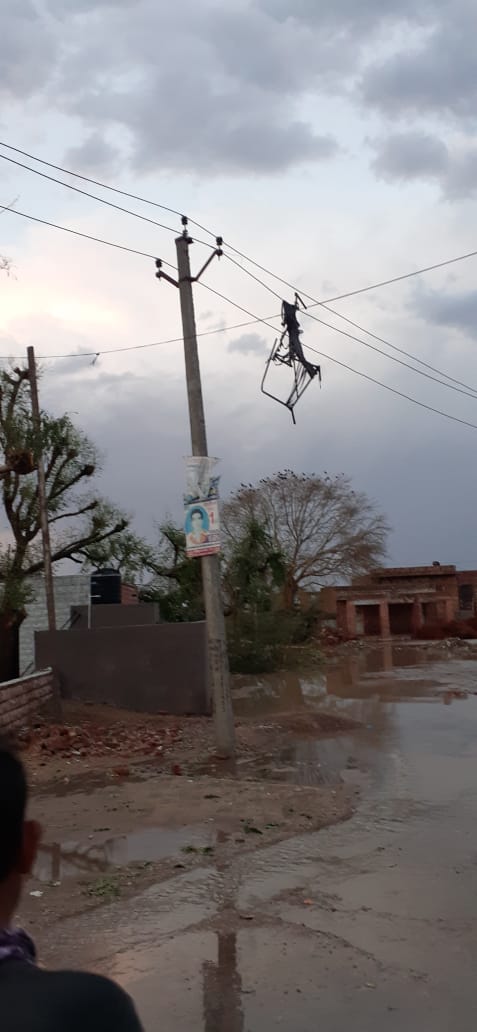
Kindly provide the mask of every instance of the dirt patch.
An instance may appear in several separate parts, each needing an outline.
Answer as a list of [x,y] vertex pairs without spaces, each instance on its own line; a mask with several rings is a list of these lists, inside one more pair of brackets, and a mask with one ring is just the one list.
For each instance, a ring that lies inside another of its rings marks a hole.
[[357,725],[343,717],[317,713],[282,713],[264,723],[253,719],[237,721],[237,754],[234,763],[224,763],[215,756],[213,723],[209,719],[138,715],[105,707],[65,703],[63,724],[41,724],[18,737],[32,787],[31,812],[44,826],[44,840],[34,878],[26,894],[21,916],[36,934],[59,919],[141,891],[146,886],[203,864],[227,863],[238,854],[250,852],[289,837],[345,819],[353,812],[357,791],[340,783],[310,787],[279,781],[277,757],[297,736],[316,738],[348,732]]
[[[55,922],[68,915],[77,914],[116,899],[133,895],[149,885],[204,864],[228,863],[240,853],[248,853],[297,834],[318,829],[345,819],[351,815],[357,800],[355,791],[346,786],[307,788],[270,782],[200,777],[192,779],[161,776],[149,777],[139,781],[110,784],[91,792],[75,792],[60,797],[49,794],[32,799],[31,812],[44,826],[44,839],[35,878],[30,883],[22,905],[21,918],[35,934],[41,934]],[[71,813],[74,808],[76,830],[72,830]]]
[[236,777],[246,776],[251,763],[261,758],[269,759],[286,745],[291,735],[318,737],[348,732],[360,726],[340,715],[310,711],[302,714],[282,713],[261,722],[253,719],[243,719],[236,722],[237,752],[235,764],[222,763],[215,755],[213,722],[206,718],[175,718],[158,715],[146,716],[105,707],[66,702],[64,706],[64,720],[62,724],[43,723],[19,733],[17,739],[33,790],[69,791],[81,785],[85,776],[89,778],[91,789],[109,781],[151,774],[186,776],[208,773]]
[[345,717],[316,711],[281,713],[265,721],[244,718],[236,723],[237,753],[234,762],[225,763],[215,756],[213,721],[206,719],[139,715],[106,707],[65,703],[63,724],[41,724],[17,736],[32,787],[31,814],[43,824],[44,836],[35,876],[26,892],[20,917],[35,934],[41,934],[57,920],[139,892],[147,886],[205,864],[226,864],[240,855],[350,817],[356,802],[356,789],[342,784],[338,774],[332,784],[295,785],[280,767],[279,756],[297,739],[327,737],[359,727]]

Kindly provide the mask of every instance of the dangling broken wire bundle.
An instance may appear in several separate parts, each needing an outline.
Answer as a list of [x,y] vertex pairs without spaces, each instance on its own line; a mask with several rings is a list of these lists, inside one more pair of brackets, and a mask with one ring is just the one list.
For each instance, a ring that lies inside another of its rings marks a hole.
[[[302,330],[297,318],[297,313],[300,307],[307,308],[299,295],[295,293],[295,303],[282,301],[282,323],[284,330],[280,338],[276,339],[266,365],[261,386],[262,393],[286,407],[290,411],[294,425],[296,423],[294,408],[313,379],[317,376],[321,385],[321,367],[308,362],[304,354],[300,338]],[[272,393],[268,386],[270,370],[272,365],[276,367],[285,366],[291,369],[293,376],[292,386],[285,398]]]

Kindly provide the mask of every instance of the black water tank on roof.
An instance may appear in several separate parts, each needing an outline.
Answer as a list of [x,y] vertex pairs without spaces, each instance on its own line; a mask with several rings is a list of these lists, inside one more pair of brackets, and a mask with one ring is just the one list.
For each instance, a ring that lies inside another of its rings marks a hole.
[[104,568],[94,572],[91,576],[91,604],[121,604],[121,573],[111,568]]

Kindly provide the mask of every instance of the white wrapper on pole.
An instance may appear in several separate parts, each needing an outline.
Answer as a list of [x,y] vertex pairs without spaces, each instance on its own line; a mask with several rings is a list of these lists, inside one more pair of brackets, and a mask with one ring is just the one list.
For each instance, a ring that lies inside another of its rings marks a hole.
[[186,467],[186,491],[184,495],[184,502],[185,506],[198,502],[208,502],[219,499],[219,485],[220,477],[212,475],[219,461],[217,458],[192,456],[185,459]]
[[219,505],[217,500],[189,504],[185,508],[184,532],[186,537],[186,553],[189,558],[206,556],[220,553],[220,522]]

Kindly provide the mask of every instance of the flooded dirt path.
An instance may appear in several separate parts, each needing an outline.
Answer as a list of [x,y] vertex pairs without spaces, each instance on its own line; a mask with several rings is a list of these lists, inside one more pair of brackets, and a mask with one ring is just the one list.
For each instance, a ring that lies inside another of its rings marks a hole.
[[236,853],[227,827],[220,829],[212,856],[204,855],[193,869],[180,871],[140,893],[55,924],[53,934],[42,943],[46,963],[84,965],[117,978],[134,997],[147,1031],[264,1032],[279,1027],[301,1032],[319,1026],[329,1032],[389,1030],[473,1030],[475,1025],[477,946],[477,684],[477,657],[449,658],[441,648],[433,652],[412,648],[348,655],[313,675],[292,675],[239,683],[236,689],[236,711],[242,715],[252,712],[265,722],[274,713],[312,714],[317,709],[345,715],[363,726],[338,737],[315,740],[303,732],[303,719],[291,741],[278,757],[264,757],[257,775],[268,778],[271,766],[278,792],[282,784],[359,786],[362,800],[351,820],[319,831],[301,832],[250,853]]

